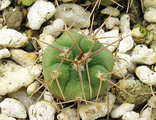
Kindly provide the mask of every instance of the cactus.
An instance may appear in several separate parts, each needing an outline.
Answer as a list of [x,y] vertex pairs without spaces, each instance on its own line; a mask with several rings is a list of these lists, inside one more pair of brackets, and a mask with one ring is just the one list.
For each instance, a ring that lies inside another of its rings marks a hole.
[[109,87],[109,83],[105,80],[107,79],[107,80],[111,78],[111,74],[109,74],[112,70],[114,65],[114,61],[112,53],[108,50],[102,44],[95,40],[90,39],[88,36],[78,34],[77,32],[71,31],[69,32],[64,32],[59,39],[58,39],[44,51],[42,64],[44,68],[43,72],[44,76],[45,82],[51,92],[59,99],[66,101],[73,100],[79,98],[86,100],[93,99],[91,98],[97,97],[102,93],[106,92],[107,88]]

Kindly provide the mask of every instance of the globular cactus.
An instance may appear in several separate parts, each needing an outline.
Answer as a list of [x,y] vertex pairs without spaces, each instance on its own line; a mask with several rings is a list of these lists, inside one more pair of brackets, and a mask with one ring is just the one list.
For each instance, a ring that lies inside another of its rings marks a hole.
[[111,78],[111,76],[110,72],[112,71],[114,64],[114,62],[112,54],[109,50],[96,40],[91,40],[88,36],[77,34],[79,33],[71,31],[69,32],[64,32],[59,39],[58,39],[44,51],[43,56],[43,65],[44,69],[43,71],[45,82],[51,92],[59,99],[66,101],[73,100],[79,98],[86,100],[93,99],[91,98],[97,97],[102,93],[106,92],[107,88],[109,87],[109,83],[105,80],[107,80]]

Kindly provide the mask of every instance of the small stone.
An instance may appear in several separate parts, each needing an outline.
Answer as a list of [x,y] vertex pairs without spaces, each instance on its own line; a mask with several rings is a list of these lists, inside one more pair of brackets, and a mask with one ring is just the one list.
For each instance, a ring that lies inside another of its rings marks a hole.
[[[85,28],[90,26],[90,12],[86,11],[85,10],[84,8],[76,4],[72,4],[70,3],[68,4],[62,4],[58,7],[60,8],[56,8],[55,18],[61,18],[65,20],[66,24],[70,26],[74,23],[73,27],[80,28]],[[60,13],[61,11],[61,15]]]
[[151,6],[153,7],[149,7],[145,12],[144,15],[144,19],[148,22],[152,22],[156,23],[156,7],[155,6]]
[[148,107],[145,109],[144,109],[140,116],[141,118],[145,118],[147,120],[154,120],[152,113],[152,108]]
[[139,120],[139,113],[133,112],[135,111],[132,111],[124,113],[123,117],[122,115],[122,120]]
[[5,47],[17,48],[22,47],[28,44],[28,38],[24,35],[17,31],[13,29],[0,29],[0,48],[7,48]]
[[130,16],[127,14],[123,14],[120,19],[120,24],[119,28],[120,26],[120,31],[123,32],[128,31],[126,30],[130,30]]
[[114,17],[110,17],[106,23],[106,28],[108,29],[112,29],[116,26],[120,24],[120,23],[119,19]]
[[120,41],[119,48],[118,48],[120,53],[125,53],[129,51],[133,48],[134,44],[134,39],[132,37],[131,33],[132,33],[130,29],[128,30],[126,30],[122,33],[121,34],[123,39]]
[[60,111],[62,112],[58,114],[57,117],[58,120],[77,120],[78,119],[77,114],[77,110],[75,109],[69,108],[71,109],[67,109]]
[[44,96],[44,100],[51,102],[55,101],[54,100],[54,98],[50,92],[46,91],[45,90]]
[[15,7],[15,9],[11,8],[4,14],[5,21],[8,28],[14,29],[18,29],[20,26],[23,19],[22,11],[21,11],[19,7]]
[[4,114],[0,114],[0,120],[16,120],[16,119],[12,117],[8,117],[8,116]]
[[137,45],[133,50],[131,54],[132,54],[131,57],[132,57],[132,61],[135,63],[143,64],[150,65],[155,64],[156,62],[156,54],[153,49],[149,48],[148,48],[144,45]]
[[[99,39],[97,40],[105,46],[109,45],[111,46],[109,46],[106,48],[112,52],[115,50],[119,42],[120,41],[116,41],[119,39],[119,30],[118,29],[114,29],[112,30],[107,32],[101,31],[103,32],[99,31],[100,32],[96,35],[96,39]],[[113,43],[114,41],[115,43],[111,45],[109,44]],[[95,29],[94,34],[96,31]]]
[[154,0],[144,0],[143,3],[144,7],[148,8],[154,6],[156,6],[156,1]]
[[31,95],[39,88],[40,83],[37,81],[36,81],[32,83],[27,87],[27,92],[30,96]]
[[133,104],[128,103],[124,103],[122,104],[118,107],[111,111],[110,116],[113,118],[119,118],[126,113],[126,112],[131,111],[133,110],[135,105]]
[[137,67],[135,70],[135,72],[140,81],[148,85],[156,85],[156,72],[153,71],[146,66],[142,66],[144,65]]
[[28,12],[28,15],[27,15],[29,27],[34,30],[36,30],[40,29],[40,28],[42,24],[53,16],[56,10],[54,5],[52,4],[54,3],[43,1],[36,1],[30,8]]
[[38,42],[42,50],[44,50],[50,45],[54,42],[55,39],[50,35],[40,34],[39,38],[39,42]]
[[156,95],[152,95],[154,96],[151,96],[147,103],[149,107],[154,108],[156,108]]
[[38,92],[31,96],[28,94],[27,93],[27,89],[23,87],[21,88],[17,91],[6,94],[11,98],[13,98],[20,101],[25,107],[25,108],[28,113],[28,107],[29,109],[30,105],[37,103],[39,98],[41,99],[39,100],[43,100],[43,97],[40,96],[42,95]]
[[64,25],[64,23],[62,19],[58,18],[52,23],[54,24],[50,25],[49,25],[45,27],[44,28],[42,34],[51,35],[55,37],[58,37],[56,36],[60,35],[61,31],[63,31]]
[[30,120],[54,120],[54,116],[56,111],[56,107],[55,109],[54,105],[47,101],[39,101],[41,102],[37,102],[36,104],[30,106],[29,109],[29,116]]
[[[115,10],[115,8],[113,8],[112,6],[107,6],[105,9],[101,10],[101,12],[102,14],[107,14],[107,15],[110,15],[114,17],[116,17],[120,15],[120,11],[117,9]],[[114,12],[114,13],[113,13]],[[113,14],[112,13],[113,13]],[[112,14],[112,15],[111,14]]]
[[19,49],[10,49],[11,56],[10,57],[11,59],[23,67],[33,66],[35,64],[37,57],[38,56],[34,53],[30,53],[23,51],[25,50]]
[[4,114],[8,116],[19,118],[26,118],[27,116],[26,111],[24,106],[20,101],[10,98],[5,98],[0,104],[1,110],[3,115]]
[[[5,70],[1,69],[0,70],[1,75],[0,80],[0,95],[4,95],[8,93],[10,93],[16,91],[22,87],[26,87],[30,84],[40,75],[41,71],[39,67],[35,66],[31,66],[24,68],[18,65],[14,65],[14,62],[12,66],[12,64],[13,63],[8,60],[5,60],[6,64],[5,62],[5,65],[3,61],[0,61],[0,67],[4,67],[5,69]],[[6,70],[10,70],[8,71],[4,71]],[[8,63],[10,64],[7,64]]]
[[146,101],[147,103],[147,101],[151,95],[146,93],[151,93],[151,91],[150,86],[147,85],[143,83],[138,80],[119,80],[118,85],[117,83],[118,87],[116,89],[116,93],[117,101],[121,103],[126,103],[135,104],[135,108],[137,108],[144,104]]
[[0,10],[2,10],[8,7],[11,3],[11,1],[9,0],[0,0]]
[[[107,96],[105,97],[103,96],[99,97],[98,101],[97,101],[94,103],[86,103],[88,104],[84,103],[80,104],[79,112],[80,116],[82,119],[83,120],[94,120],[98,118],[106,116],[111,110],[113,106],[116,99],[115,95],[114,95],[111,93],[107,94],[109,95],[109,97]],[[107,97],[109,98],[109,100],[108,102]]]
[[0,49],[0,59],[6,58],[10,57],[10,53],[8,49],[6,48],[2,48],[4,49]]

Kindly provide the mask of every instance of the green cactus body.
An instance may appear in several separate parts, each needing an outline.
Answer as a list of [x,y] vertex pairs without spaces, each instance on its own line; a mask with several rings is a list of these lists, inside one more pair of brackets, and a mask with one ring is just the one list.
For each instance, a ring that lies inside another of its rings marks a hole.
[[[68,33],[62,33],[64,34],[51,45],[55,47],[50,46],[44,51],[43,56],[43,67],[45,68],[43,71],[45,81],[51,92],[58,98],[65,101],[69,100],[73,100],[77,98],[80,98],[88,100],[92,98],[97,96],[99,92],[100,94],[106,91],[106,90],[109,86],[109,82],[102,80],[97,76],[103,75],[112,71],[114,64],[114,62],[112,54],[109,50],[105,49],[101,50],[103,51],[98,52],[94,55],[87,58],[86,56],[88,56],[100,49],[104,47],[101,43],[89,40],[88,36],[81,35],[75,32],[71,31]],[[106,76],[107,80],[111,78],[111,74],[110,74]],[[68,50],[69,54],[65,57],[65,52],[66,54]],[[57,77],[53,78],[54,74],[55,72]],[[64,53],[59,50],[57,49],[61,49]],[[77,42],[73,43],[77,40],[79,40]],[[91,50],[91,52],[88,51]],[[72,48],[71,50],[69,49]]]

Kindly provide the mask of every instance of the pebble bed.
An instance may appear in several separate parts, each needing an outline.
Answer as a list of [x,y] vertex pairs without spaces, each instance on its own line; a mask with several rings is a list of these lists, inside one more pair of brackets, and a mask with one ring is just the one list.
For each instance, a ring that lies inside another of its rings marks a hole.
[[[91,21],[90,15],[93,8],[96,3],[92,1],[83,1],[62,0],[58,2],[54,2],[46,0],[0,0],[0,71],[0,120],[75,120],[79,119],[86,120],[156,120],[156,98],[155,94],[156,78],[156,27],[156,2],[148,0],[140,1],[133,1],[128,10],[128,3],[119,2],[120,6],[116,3],[108,6],[101,4],[95,11],[95,17],[92,34],[90,33]],[[109,92],[99,97],[97,101],[94,99],[90,100],[87,104],[82,101],[77,110],[76,107],[69,107],[73,103],[63,103],[58,105],[57,102],[60,103],[46,88],[44,82],[44,77],[42,73],[42,54],[49,44],[51,44],[64,32],[62,31],[68,28],[81,34],[90,35],[97,32],[95,38],[105,46],[112,43],[114,43],[106,48],[113,53],[115,60],[112,76],[112,86],[109,91]],[[105,24],[98,32],[98,28],[106,20]]]

